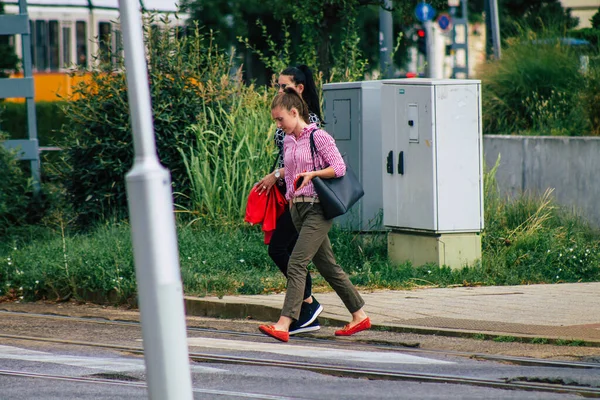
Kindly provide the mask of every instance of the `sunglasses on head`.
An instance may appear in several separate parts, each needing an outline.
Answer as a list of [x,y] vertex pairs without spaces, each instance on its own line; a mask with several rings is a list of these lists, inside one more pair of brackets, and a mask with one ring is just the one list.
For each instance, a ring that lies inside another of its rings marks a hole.
[[286,88],[287,87],[292,85],[288,84],[283,84],[275,83],[274,86],[277,90],[282,89],[280,90],[285,90]]

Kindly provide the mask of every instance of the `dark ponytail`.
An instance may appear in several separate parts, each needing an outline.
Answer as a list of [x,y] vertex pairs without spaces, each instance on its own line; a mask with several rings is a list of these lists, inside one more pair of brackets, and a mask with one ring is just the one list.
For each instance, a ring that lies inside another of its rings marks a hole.
[[309,122],[309,109],[306,103],[300,95],[292,88],[285,88],[283,92],[278,94],[273,100],[271,105],[271,109],[278,107],[280,107],[288,111],[292,111],[292,108],[296,108],[301,118],[308,124]]
[[320,105],[320,101],[316,86],[311,69],[305,65],[300,65],[296,67],[289,67],[282,71],[280,75],[290,76],[295,85],[304,84],[304,89],[302,95],[303,99],[306,103],[310,112],[316,114],[320,121],[323,121]]

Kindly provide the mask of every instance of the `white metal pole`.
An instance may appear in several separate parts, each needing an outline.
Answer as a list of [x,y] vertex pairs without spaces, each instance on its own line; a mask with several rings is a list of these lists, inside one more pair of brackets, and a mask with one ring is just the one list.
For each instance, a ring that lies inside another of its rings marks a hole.
[[497,0],[489,0],[489,5],[492,29],[491,28],[492,34],[493,45],[494,51],[494,55],[497,61],[501,59],[501,42],[499,19],[499,13]]
[[170,172],[160,164],[156,151],[148,77],[142,28],[142,19],[138,0],[119,0],[120,16],[123,35],[129,101],[135,156],[133,167],[126,176],[126,180],[138,292],[149,397],[153,400],[193,400],[183,300],[183,292],[180,274],[176,232],[171,187]]
[[379,42],[380,46],[380,66],[382,78],[388,79],[393,77],[394,69],[392,55],[394,45],[393,42],[393,22],[391,10],[392,8],[392,0],[384,0],[379,10],[379,34],[380,38]]
[[426,49],[427,69],[427,77],[432,78],[437,78],[436,73],[436,46],[434,34],[435,34],[432,20],[426,20],[423,25],[426,32],[426,36],[427,44]]

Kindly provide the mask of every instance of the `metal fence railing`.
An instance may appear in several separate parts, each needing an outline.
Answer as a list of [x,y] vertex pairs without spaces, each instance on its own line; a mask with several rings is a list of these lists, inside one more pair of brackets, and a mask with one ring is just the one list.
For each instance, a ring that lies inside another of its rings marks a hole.
[[0,15],[0,35],[21,35],[22,51],[23,78],[8,78],[0,79],[0,99],[11,98],[25,98],[27,111],[27,127],[28,139],[12,140],[6,140],[2,144],[6,148],[19,150],[17,154],[19,158],[30,162],[35,191],[40,192],[40,166],[39,147],[37,135],[37,126],[34,97],[34,88],[32,72],[31,42],[29,21],[26,0],[19,0],[19,14],[13,15]]

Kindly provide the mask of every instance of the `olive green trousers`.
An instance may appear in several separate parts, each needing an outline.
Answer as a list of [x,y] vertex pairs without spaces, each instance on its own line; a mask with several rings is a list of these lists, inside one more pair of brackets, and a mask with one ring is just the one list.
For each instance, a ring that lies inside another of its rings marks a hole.
[[297,320],[299,315],[303,299],[308,264],[312,261],[319,272],[334,290],[343,302],[350,313],[360,310],[364,305],[364,301],[343,270],[336,262],[329,238],[328,233],[334,221],[325,219],[320,203],[294,203],[291,210],[291,216],[299,236],[289,261],[288,272],[287,290],[281,315]]

